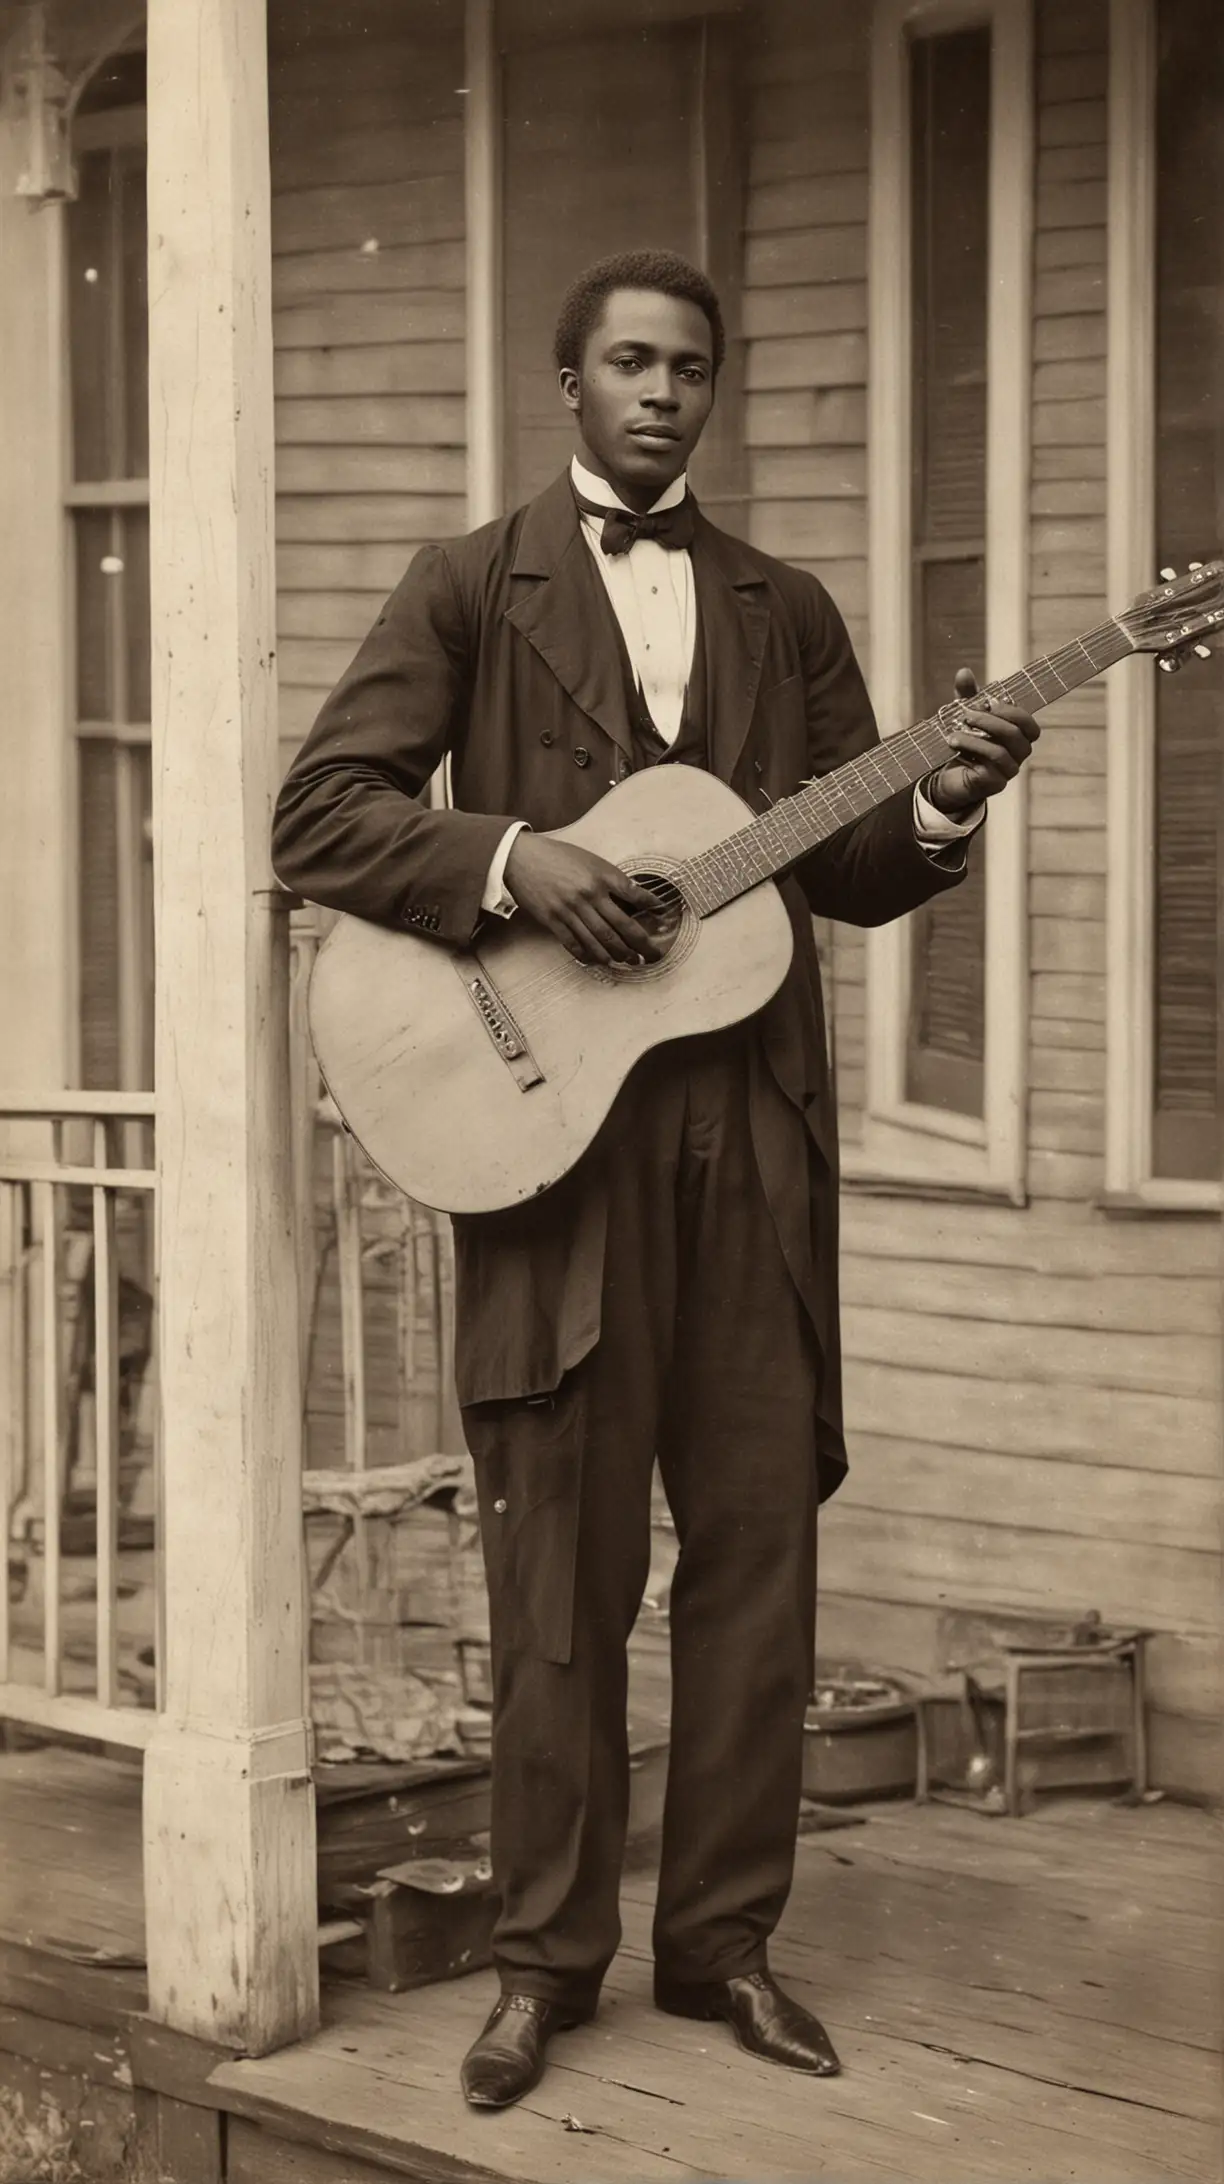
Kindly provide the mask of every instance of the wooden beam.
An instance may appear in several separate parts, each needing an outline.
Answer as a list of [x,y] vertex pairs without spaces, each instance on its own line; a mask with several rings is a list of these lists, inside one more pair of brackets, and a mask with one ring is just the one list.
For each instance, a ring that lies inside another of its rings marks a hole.
[[51,1695],[26,1682],[0,1683],[0,1721],[9,1718],[27,1727],[46,1728],[51,1734],[85,1738],[108,1744],[136,1748],[148,1746],[157,1724],[153,1713],[134,1706],[108,1707],[94,1697],[61,1692]]
[[306,1709],[300,1502],[301,1445],[289,1114],[288,901],[270,873],[268,839],[276,776],[271,285],[265,8],[261,0],[152,0],[148,11],[153,739],[158,990],[156,1068],[166,1613],[165,1710],[146,1757],[144,1827],[151,2012],[169,2026],[258,2054],[307,2034],[318,2021],[314,1819]]
[[472,530],[502,514],[503,454],[502,139],[501,65],[496,33],[495,0],[465,0],[465,184],[467,322],[467,524]]
[[[1106,553],[1110,604],[1117,605],[1156,581],[1155,296],[1155,23],[1151,0],[1111,0],[1109,114],[1111,194],[1109,214],[1107,417],[1108,480]],[[1108,1080],[1105,1131],[1105,1184],[1110,1193],[1138,1192],[1151,1181],[1153,1056],[1152,1023],[1155,754],[1155,675],[1146,659],[1111,677],[1107,687],[1108,754],[1106,1039]]]

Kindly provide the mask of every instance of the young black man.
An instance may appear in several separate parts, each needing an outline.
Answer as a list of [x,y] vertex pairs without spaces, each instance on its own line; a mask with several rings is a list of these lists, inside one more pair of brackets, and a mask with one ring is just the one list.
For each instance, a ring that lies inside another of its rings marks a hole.
[[[792,968],[774,1000],[745,1026],[661,1047],[632,1073],[593,1149],[565,1180],[522,1209],[456,1220],[458,1393],[475,1466],[491,1607],[494,1686],[492,1845],[501,1905],[494,1946],[502,1996],[461,2069],[473,2106],[506,2106],[538,2082],[552,2033],[590,2017],[619,1938],[618,1889],[627,1817],[626,1646],[649,1569],[651,1471],[657,1456],[679,1539],[671,1602],[673,1716],[654,1939],[657,2005],[691,2019],[723,2018],[751,2053],[820,2076],[840,2067],[826,2031],[769,1973],[766,1948],[792,1883],[804,1716],[813,1673],[817,1507],[844,1474],[836,1282],[836,1130],[811,915],[884,923],[959,882],[985,802],[1019,771],[1038,730],[1027,715],[968,706],[947,764],[826,842],[782,883],[796,939]],[[710,525],[686,487],[686,467],[710,414],[725,341],[717,298],[703,275],[665,252],[634,252],[592,267],[567,294],[554,342],[560,393],[578,433],[573,465],[533,503],[463,539],[419,553],[318,719],[280,793],[273,849],[281,880],[316,902],[465,947],[493,917],[531,917],[591,966],[652,957],[651,898],[613,865],[554,836],[633,769],[659,764],[711,767],[757,811],[877,741],[871,706],[840,614],[819,582]],[[421,800],[449,752],[454,808]]]

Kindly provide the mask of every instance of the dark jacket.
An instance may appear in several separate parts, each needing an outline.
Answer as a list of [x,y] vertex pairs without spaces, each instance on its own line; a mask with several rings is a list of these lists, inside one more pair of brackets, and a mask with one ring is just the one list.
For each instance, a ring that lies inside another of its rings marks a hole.
[[[516,818],[544,831],[571,824],[631,768],[633,742],[614,618],[581,530],[567,475],[525,508],[460,540],[420,551],[321,713],[283,784],[272,834],[275,870],[285,885],[320,904],[463,946],[477,933],[488,868],[505,828]],[[766,1069],[804,1121],[818,1157],[801,1163],[769,1119],[777,1096],[754,1093],[754,1146],[778,1231],[825,1357],[819,1438],[825,1492],[844,1469],[837,1325],[836,1121],[811,912],[870,926],[909,911],[964,875],[964,852],[937,863],[914,840],[911,791],[903,791],[817,849],[782,886],[797,940],[789,977],[759,1019],[758,1074]],[[708,694],[710,766],[758,811],[878,741],[869,699],[840,614],[817,580],[720,531],[699,515],[692,550]],[[605,1203],[597,1169],[587,1162],[529,1207],[455,1221],[459,1298],[456,1369],[461,1403],[497,1401],[552,1389],[598,1339]],[[454,809],[432,809],[421,793],[449,752]]]

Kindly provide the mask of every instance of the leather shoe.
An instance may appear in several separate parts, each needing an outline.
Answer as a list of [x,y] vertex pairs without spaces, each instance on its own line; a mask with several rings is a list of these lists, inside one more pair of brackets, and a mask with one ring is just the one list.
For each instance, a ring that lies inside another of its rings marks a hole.
[[585,2021],[587,2014],[523,1994],[511,1993],[501,1995],[481,2033],[463,2060],[460,2075],[462,2090],[470,2106],[481,2108],[502,2108],[513,2104],[534,2088],[544,2073],[548,2040],[554,2033]]
[[759,1971],[717,1982],[681,1983],[655,1977],[656,2006],[670,2014],[700,2020],[726,2020],[742,2048],[761,2059],[795,2070],[821,2076],[839,2074],[841,2063],[825,2030],[817,2018],[779,1988],[771,1974]]

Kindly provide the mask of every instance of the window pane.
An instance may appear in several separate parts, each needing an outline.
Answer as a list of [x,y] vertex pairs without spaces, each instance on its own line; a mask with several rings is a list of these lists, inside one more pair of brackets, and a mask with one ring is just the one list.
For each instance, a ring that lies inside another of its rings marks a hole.
[[976,31],[917,41],[913,49],[913,198],[915,531],[919,541],[980,539],[985,528],[985,492],[990,33]]
[[118,578],[107,570],[112,561],[112,517],[108,511],[81,511],[74,516],[76,545],[77,707],[77,718],[87,721],[108,721],[114,719],[114,666],[112,636],[112,589]]
[[[1217,211],[1224,194],[1224,55],[1215,0],[1160,0],[1157,111],[1157,519],[1160,564],[1184,569],[1188,560],[1210,558],[1224,550],[1224,251]],[[1217,652],[1208,664],[1195,661],[1179,678],[1157,676],[1154,1168],[1161,1175],[1215,1178],[1220,1174],[1220,984],[1221,780],[1224,661]]]
[[114,264],[111,211],[112,164],[109,152],[93,152],[79,159],[79,195],[68,208],[69,308],[73,474],[80,481],[96,481],[113,475],[112,448],[115,435],[113,408],[114,382],[111,358],[111,328],[116,299],[117,270]]
[[69,208],[69,297],[74,475],[80,481],[148,475],[147,366],[147,226],[143,148],[85,153],[79,160],[79,197]]
[[80,871],[79,882],[81,1082],[88,1089],[119,1088],[118,861],[116,831],[116,754],[112,743],[87,738],[79,744]]
[[113,54],[104,61],[87,83],[81,96],[78,110],[81,114],[142,105],[146,104],[147,59],[144,47]]
[[[915,702],[925,715],[951,697],[957,668],[981,670],[985,647],[986,408],[990,38],[985,30],[917,40],[912,50],[912,224],[914,411],[913,539],[915,550],[913,651]],[[912,1101],[972,1115],[983,1112],[985,843],[971,851],[969,876],[959,888],[927,905],[912,921],[911,1000],[905,1096]]]
[[154,1079],[154,921],[151,751],[148,746],[129,749],[129,761],[133,770],[135,792],[133,802],[138,837],[131,846],[136,868],[136,952],[138,988],[135,1000],[140,1086],[152,1088]]
[[146,179],[144,149],[124,152],[122,170],[122,342],[125,422],[124,477],[145,478],[148,474],[148,351]]
[[[907,1097],[919,1103],[977,1115],[983,1110],[985,971],[985,865],[980,842],[973,847],[968,876],[958,889],[923,906],[914,919]],[[980,557],[962,562],[934,562],[919,572],[919,594],[924,674],[921,697],[923,712],[931,712],[950,695],[957,667],[980,662],[985,644],[985,563]]]
[[129,723],[146,724],[151,718],[150,685],[150,658],[149,517],[147,509],[125,511],[123,522],[124,553],[123,592],[126,671],[126,716]]

